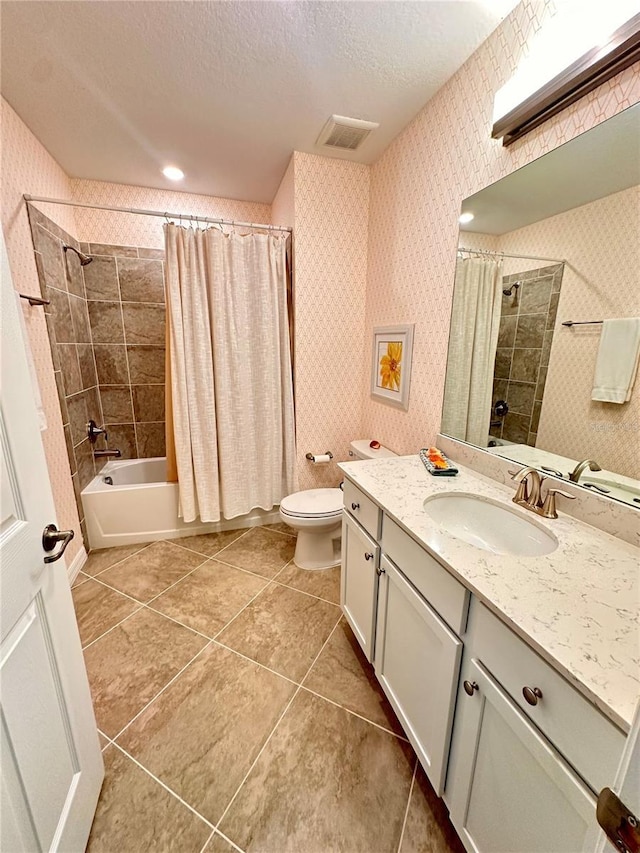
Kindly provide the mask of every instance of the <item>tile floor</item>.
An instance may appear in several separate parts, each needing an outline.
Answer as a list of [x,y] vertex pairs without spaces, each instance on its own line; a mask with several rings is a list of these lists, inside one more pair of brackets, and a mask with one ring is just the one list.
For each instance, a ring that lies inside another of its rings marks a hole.
[[106,775],[87,851],[210,853],[241,851],[265,853],[462,853],[442,803],[435,796],[339,609],[339,568],[316,573],[299,570],[292,562],[295,540],[283,524],[93,552],[72,589],[103,751]]

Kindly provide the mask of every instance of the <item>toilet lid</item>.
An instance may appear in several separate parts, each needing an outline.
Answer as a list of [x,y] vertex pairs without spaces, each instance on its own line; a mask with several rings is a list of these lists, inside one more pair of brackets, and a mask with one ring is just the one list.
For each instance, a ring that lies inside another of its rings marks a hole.
[[319,489],[307,490],[294,493],[284,498],[281,502],[280,507],[283,512],[292,516],[310,518],[316,516],[338,516],[342,513],[343,499],[343,492],[337,488],[321,488]]

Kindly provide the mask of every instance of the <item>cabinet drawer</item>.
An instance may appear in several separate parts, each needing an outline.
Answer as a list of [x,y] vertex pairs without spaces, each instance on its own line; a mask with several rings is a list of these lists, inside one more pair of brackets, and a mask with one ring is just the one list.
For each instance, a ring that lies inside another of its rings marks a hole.
[[467,589],[460,583],[429,554],[385,514],[382,525],[382,550],[400,569],[421,594],[457,634],[462,634],[465,630],[470,595]]
[[359,522],[374,539],[378,540],[380,531],[381,510],[376,504],[351,482],[347,479],[344,480],[344,505],[348,512],[359,521]]
[[[470,620],[469,636],[474,658],[478,658],[499,682],[517,704],[576,769],[596,792],[610,783],[614,776],[625,744],[625,735],[607,718],[494,614],[474,598]],[[529,704],[522,693],[525,686],[532,689],[538,688],[542,694],[535,705]]]

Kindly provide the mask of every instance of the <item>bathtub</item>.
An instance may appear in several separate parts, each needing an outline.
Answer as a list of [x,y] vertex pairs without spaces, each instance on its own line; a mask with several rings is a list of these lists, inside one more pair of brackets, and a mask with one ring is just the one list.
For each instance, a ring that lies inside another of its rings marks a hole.
[[257,509],[245,516],[213,523],[204,523],[199,520],[187,523],[178,517],[178,484],[166,482],[166,458],[158,458],[110,461],[81,493],[90,548],[94,549],[118,546],[253,526],[280,521],[277,507],[270,511]]

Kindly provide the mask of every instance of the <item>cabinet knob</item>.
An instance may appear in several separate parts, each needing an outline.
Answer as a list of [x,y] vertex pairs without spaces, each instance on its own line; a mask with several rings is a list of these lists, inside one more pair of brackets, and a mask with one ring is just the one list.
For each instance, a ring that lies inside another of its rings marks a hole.
[[366,560],[368,561],[374,558],[374,554],[366,551],[364,555]]
[[464,690],[469,696],[473,696],[475,691],[479,689],[478,685],[475,681],[473,682],[466,680],[463,683]]
[[543,698],[542,691],[537,687],[532,688],[525,686],[522,691],[524,697],[528,704],[534,706],[538,704],[538,700]]
[[360,508],[360,504],[358,503],[352,502],[351,505],[352,510],[354,511],[359,509]]
[[380,576],[385,573],[386,573],[384,568],[378,567],[376,570],[377,575]]

